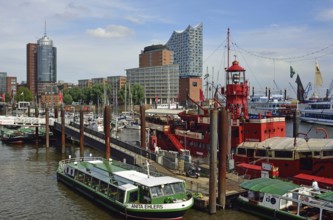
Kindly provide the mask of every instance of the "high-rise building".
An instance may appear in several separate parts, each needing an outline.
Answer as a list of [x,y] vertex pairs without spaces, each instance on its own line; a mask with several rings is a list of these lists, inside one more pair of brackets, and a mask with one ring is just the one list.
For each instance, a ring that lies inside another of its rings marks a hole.
[[138,84],[144,87],[145,95],[145,104],[154,104],[159,103],[159,104],[175,102],[178,98],[179,82],[179,65],[175,64],[169,64],[171,65],[154,66],[142,68],[135,68],[126,70],[127,78],[127,83],[132,84]]
[[35,43],[28,43],[27,46],[27,86],[28,88],[32,93],[33,98],[37,93],[37,44]]
[[108,84],[111,85],[111,88],[120,88],[126,85],[127,78],[125,77],[127,76],[108,76],[107,79]]
[[92,86],[92,80],[90,79],[80,79],[82,80],[78,80],[78,86],[80,89],[87,88],[91,86]]
[[159,66],[173,64],[173,51],[169,50],[166,45],[154,45],[146,47],[144,49],[139,56],[139,67],[141,68],[155,66]]
[[33,43],[27,44],[27,85],[34,95],[39,97],[42,93],[46,92],[46,88],[51,85],[55,85],[57,81],[57,51],[55,47],[53,47],[53,41],[49,39],[45,32],[44,36],[37,41],[37,44]]
[[7,80],[7,89],[6,89],[8,94],[11,96],[14,96],[17,92],[17,77],[9,76],[8,76],[6,80]]
[[7,76],[7,72],[0,72],[0,92],[1,96],[2,94],[7,92],[7,79],[6,81]]
[[57,82],[57,77],[56,58],[57,52],[55,47],[53,47],[53,41],[49,39],[45,32],[45,35],[37,41],[37,94],[39,95],[46,90],[44,89],[50,85],[48,84],[53,84]]
[[193,77],[202,77],[203,53],[203,27],[202,23],[194,27],[189,26],[183,31],[174,31],[170,38],[166,44],[166,45],[170,50],[174,51],[174,64],[179,64],[180,72],[180,78]]

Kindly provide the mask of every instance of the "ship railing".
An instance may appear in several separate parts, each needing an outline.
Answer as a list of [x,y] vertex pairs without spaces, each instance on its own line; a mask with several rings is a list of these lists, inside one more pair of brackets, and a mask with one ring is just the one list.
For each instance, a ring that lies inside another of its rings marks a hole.
[[92,161],[99,160],[103,161],[103,158],[99,157],[76,157],[74,158],[70,158],[62,160],[61,162],[65,164],[70,163],[77,162],[88,161]]

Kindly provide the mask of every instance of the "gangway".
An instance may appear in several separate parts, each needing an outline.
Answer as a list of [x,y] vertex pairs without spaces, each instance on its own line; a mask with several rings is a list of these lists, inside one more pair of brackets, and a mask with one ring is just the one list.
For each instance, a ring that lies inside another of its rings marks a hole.
[[[1,117],[0,115],[0,125],[9,125],[28,126],[38,126],[45,125],[46,123],[46,119],[44,118],[33,117],[17,116],[6,116],[2,115]],[[52,118],[49,118],[49,126],[53,126],[56,119]]]
[[177,151],[181,152],[184,148],[183,146],[175,136],[176,135],[170,134],[167,135],[169,139],[172,143],[173,145],[177,150]]

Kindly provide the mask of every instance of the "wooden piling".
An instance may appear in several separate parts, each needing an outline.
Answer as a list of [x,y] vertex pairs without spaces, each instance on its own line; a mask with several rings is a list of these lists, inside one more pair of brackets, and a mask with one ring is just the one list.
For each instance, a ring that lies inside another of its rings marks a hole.
[[61,153],[64,154],[65,152],[65,119],[64,108],[62,108],[61,111]]
[[[37,144],[39,140],[39,128],[37,125],[35,128],[35,140]],[[35,107],[35,116],[37,119],[39,115],[39,111],[37,105]]]
[[293,137],[296,138],[298,133],[299,127],[299,120],[297,112],[297,111],[296,109],[293,113]]
[[108,105],[109,106],[105,106],[104,113],[104,122],[105,140],[105,157],[108,161],[110,158],[110,152],[111,148],[110,143],[110,136],[111,132],[110,125],[111,118],[110,117],[110,106]]
[[227,156],[226,158],[227,150],[227,146],[228,138],[227,140],[228,130],[227,112],[224,106],[219,113],[219,117],[218,134],[219,142],[218,163],[218,203],[224,210],[226,203],[226,164]]
[[28,117],[32,117],[31,116],[30,104],[28,107]]
[[145,107],[146,106],[142,105],[140,107],[140,114],[141,130],[141,135],[140,133],[141,141],[141,148],[146,149],[146,132],[145,115]]
[[211,110],[210,116],[211,122],[210,126],[211,138],[210,161],[210,166],[209,187],[209,213],[212,214],[216,214],[216,184],[217,176],[216,178],[217,160],[217,140],[218,142],[217,135],[217,130],[218,112],[215,108],[214,110]]
[[81,105],[80,112],[80,136],[79,140],[80,152],[80,156],[83,156],[84,154],[84,125],[83,110]]
[[45,109],[45,132],[46,148],[49,148],[49,110],[47,106]]
[[58,106],[55,106],[54,111],[54,116],[58,123]]

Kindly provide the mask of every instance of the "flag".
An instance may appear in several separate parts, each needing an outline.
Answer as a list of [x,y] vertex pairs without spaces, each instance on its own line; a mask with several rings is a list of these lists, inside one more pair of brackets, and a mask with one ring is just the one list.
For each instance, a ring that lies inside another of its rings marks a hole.
[[323,81],[321,73],[319,67],[319,65],[316,61],[315,72],[315,76],[314,85],[318,87],[318,86],[322,86],[323,85]]
[[59,102],[62,103],[63,101],[63,95],[61,91],[59,91]]
[[293,77],[295,73],[295,72],[292,66],[290,66],[290,78],[294,78]]
[[297,77],[295,82],[297,83],[297,100],[299,100],[301,102],[305,101],[304,100],[304,88],[302,84],[301,80],[298,74],[297,73]]
[[200,88],[199,93],[199,98],[201,102],[202,100],[202,103],[205,99],[203,90]]
[[3,93],[2,96],[2,102],[5,102],[5,93]]

